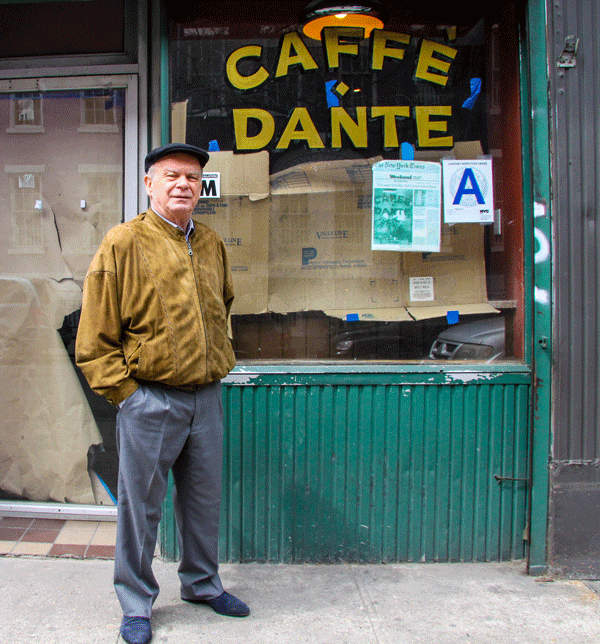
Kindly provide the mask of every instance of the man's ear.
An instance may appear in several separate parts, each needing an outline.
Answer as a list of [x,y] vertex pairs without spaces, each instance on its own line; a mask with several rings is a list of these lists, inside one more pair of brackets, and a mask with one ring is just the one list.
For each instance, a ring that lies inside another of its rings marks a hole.
[[149,197],[151,197],[151,184],[152,180],[148,175],[144,175],[144,183],[146,191]]

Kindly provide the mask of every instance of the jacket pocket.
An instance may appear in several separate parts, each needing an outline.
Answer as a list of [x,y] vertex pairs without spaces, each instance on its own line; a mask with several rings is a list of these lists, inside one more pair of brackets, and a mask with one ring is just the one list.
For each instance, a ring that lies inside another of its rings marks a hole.
[[154,381],[167,381],[174,377],[175,373],[173,356],[171,348],[166,340],[161,340],[157,338],[156,340],[144,343],[141,346],[138,354],[135,377],[141,380]]
[[126,362],[131,374],[135,376],[137,374],[140,357],[142,349],[142,342],[137,342],[131,352],[128,352],[126,346],[124,349]]

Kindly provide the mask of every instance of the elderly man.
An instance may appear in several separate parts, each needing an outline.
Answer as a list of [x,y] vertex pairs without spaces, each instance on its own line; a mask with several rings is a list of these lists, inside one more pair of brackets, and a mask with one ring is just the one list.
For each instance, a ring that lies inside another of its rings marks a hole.
[[220,512],[223,415],[220,380],[234,367],[235,359],[226,326],[233,298],[232,282],[226,251],[222,240],[209,228],[190,218],[201,192],[202,169],[210,157],[205,150],[185,144],[172,144],[150,151],[145,160],[145,186],[150,199],[150,210],[108,232],[91,264],[85,281],[81,316],[76,345],[77,362],[93,389],[119,408],[117,416],[117,442],[119,453],[118,512],[114,586],[123,610],[121,637],[131,644],[144,644],[152,638],[150,615],[159,589],[151,568],[161,508],[166,492],[168,472],[172,468],[175,485],[174,503],[181,559],[179,570],[182,600],[207,604],[220,614],[241,617],[250,614],[247,605],[224,591],[218,574],[218,525]]

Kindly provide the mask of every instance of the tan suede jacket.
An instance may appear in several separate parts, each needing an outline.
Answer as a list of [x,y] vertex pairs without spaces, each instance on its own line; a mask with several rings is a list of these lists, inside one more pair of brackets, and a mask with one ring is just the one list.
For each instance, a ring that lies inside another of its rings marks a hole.
[[219,380],[234,367],[235,358],[227,332],[227,320],[233,300],[232,280],[225,246],[217,234],[201,223],[194,221],[195,229],[187,244],[184,233],[148,210],[129,222],[117,226],[108,232],[90,266],[84,285],[82,309],[76,343],[76,360],[92,389],[117,405],[139,388],[139,380],[156,382],[175,387],[189,388]]

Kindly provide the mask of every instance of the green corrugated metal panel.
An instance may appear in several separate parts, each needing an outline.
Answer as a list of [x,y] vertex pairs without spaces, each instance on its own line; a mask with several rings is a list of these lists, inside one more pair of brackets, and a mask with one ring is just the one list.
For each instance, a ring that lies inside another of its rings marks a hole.
[[[513,383],[486,378],[467,378],[448,386],[445,374],[438,384],[264,384],[257,386],[227,384],[223,390],[226,419],[225,464],[220,552],[222,561],[317,562],[352,561],[496,561],[524,557],[527,484],[519,481],[497,482],[493,475],[527,479],[528,437],[528,383],[523,374],[513,374]],[[172,508],[168,505],[160,539],[173,540]],[[163,542],[163,555],[174,556],[175,544]]]

